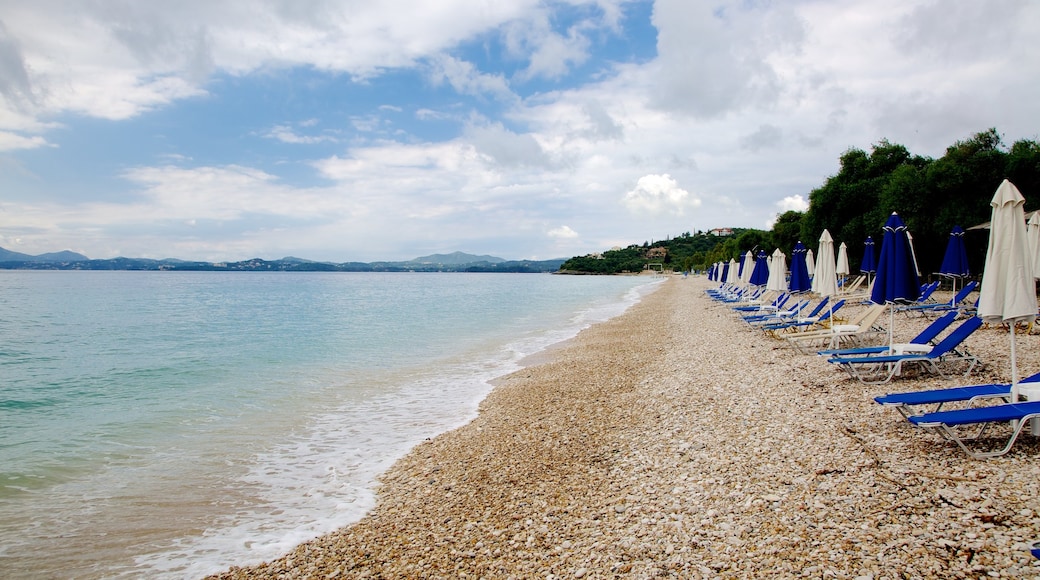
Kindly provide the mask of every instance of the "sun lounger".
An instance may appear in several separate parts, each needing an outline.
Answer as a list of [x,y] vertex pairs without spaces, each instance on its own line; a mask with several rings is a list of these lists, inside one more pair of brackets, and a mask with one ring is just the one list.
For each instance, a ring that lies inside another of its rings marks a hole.
[[781,293],[769,304],[744,304],[731,307],[735,311],[747,314],[751,314],[756,312],[775,311],[781,309],[792,296],[787,293]]
[[858,316],[844,324],[832,325],[829,328],[789,334],[784,336],[788,343],[799,350],[808,353],[810,348],[819,345],[826,345],[833,348],[841,344],[849,345],[854,344],[861,344],[869,337],[880,336],[882,330],[874,325],[885,311],[885,307],[881,305],[872,305],[860,311]]
[[[999,398],[1010,403],[1011,389],[1011,384],[994,383],[990,384],[960,386],[950,388],[887,394],[883,396],[875,397],[876,402],[885,406],[894,407],[905,417],[921,414],[913,411],[912,407],[927,405],[936,405],[932,412],[941,411],[944,404],[951,403],[965,402],[970,404],[978,401]],[[1040,372],[1019,380],[1019,384],[1027,384],[1040,382]]]
[[865,384],[877,384],[886,383],[896,376],[900,376],[906,365],[916,365],[926,371],[945,376],[939,365],[956,361],[969,363],[964,375],[970,373],[977,362],[977,357],[956,349],[965,339],[982,325],[982,320],[977,317],[970,317],[926,353],[887,354],[866,356],[832,357],[827,361],[838,366],[852,377]]
[[972,280],[954,296],[951,302],[937,303],[913,304],[898,308],[898,310],[902,311],[908,315],[915,314],[924,314],[937,313],[952,310],[959,310],[965,306],[964,302],[966,301],[970,293],[974,291],[978,284],[976,281]]
[[759,325],[793,319],[795,317],[809,305],[809,300],[803,300],[790,307],[775,311],[768,311],[756,314],[754,313],[742,316],[743,321],[754,326]]
[[820,305],[809,316],[797,318],[786,322],[763,325],[763,330],[778,336],[781,332],[802,330],[810,326],[822,325],[830,320],[834,313],[841,309],[845,305],[845,300],[840,300],[831,307],[826,309],[821,308],[826,304],[827,300],[825,297]]
[[[958,312],[952,311],[936,319],[923,330],[908,343],[900,344],[899,350],[905,351],[907,345],[919,345],[923,348],[922,352],[929,350],[928,345],[934,343],[935,339],[958,317]],[[819,355],[844,357],[845,356],[857,356],[881,354],[887,354],[894,349],[887,345],[854,348],[822,350],[818,351]]]
[[[1006,454],[1011,448],[1021,433],[1029,424],[1031,419],[1040,418],[1040,401],[1032,401],[945,411],[941,411],[908,417],[909,421],[919,427],[933,429],[946,439],[955,442],[966,454],[979,459],[996,457]],[[1011,433],[1003,447],[994,450],[984,451],[974,449],[968,445],[980,440],[989,427],[1000,423],[1010,424]],[[958,427],[979,426],[974,434],[965,436],[958,433]]]

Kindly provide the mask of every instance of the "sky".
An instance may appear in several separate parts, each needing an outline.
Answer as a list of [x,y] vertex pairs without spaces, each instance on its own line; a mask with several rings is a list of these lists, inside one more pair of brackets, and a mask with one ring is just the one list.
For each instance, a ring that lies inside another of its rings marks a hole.
[[1029,0],[637,0],[177,0],[0,0],[0,248],[31,254],[73,249],[92,258],[133,257],[216,261],[293,256],[331,262],[401,260],[454,250],[518,260],[563,258],[723,227],[770,228],[778,213],[808,208],[809,193],[837,171],[841,153],[886,139],[920,155],[939,158],[948,146],[994,126],[1008,144],[1040,135],[1040,2]]

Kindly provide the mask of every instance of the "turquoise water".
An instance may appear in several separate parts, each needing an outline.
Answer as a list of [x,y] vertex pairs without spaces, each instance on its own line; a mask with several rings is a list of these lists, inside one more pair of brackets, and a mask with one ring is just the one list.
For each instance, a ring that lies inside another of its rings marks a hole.
[[418,442],[471,420],[492,379],[516,369],[522,358],[619,313],[654,286],[647,278],[487,274],[225,273],[0,271],[0,577],[41,578],[192,577],[276,557],[301,542],[359,519],[374,504],[373,487],[377,476]]

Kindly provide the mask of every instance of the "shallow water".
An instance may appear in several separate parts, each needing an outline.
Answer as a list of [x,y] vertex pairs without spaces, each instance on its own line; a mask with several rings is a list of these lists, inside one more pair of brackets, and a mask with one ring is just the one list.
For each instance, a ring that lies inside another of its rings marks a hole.
[[0,271],[0,577],[190,577],[275,557],[305,540],[357,520],[373,505],[374,479],[419,441],[469,421],[489,389],[488,380],[516,369],[522,358],[576,334],[582,328],[620,313],[652,287],[648,278],[486,274],[225,273]]

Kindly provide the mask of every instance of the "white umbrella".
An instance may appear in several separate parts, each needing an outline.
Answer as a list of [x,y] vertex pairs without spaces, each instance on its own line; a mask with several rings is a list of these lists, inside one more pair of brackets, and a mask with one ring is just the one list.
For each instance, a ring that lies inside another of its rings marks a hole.
[[805,261],[806,259],[807,271],[813,276],[816,268],[813,251],[810,249],[806,251]]
[[726,282],[730,284],[734,284],[739,281],[738,265],[735,259],[731,258],[729,265]]
[[740,273],[740,280],[745,284],[750,284],[751,274],[754,267],[754,258],[752,251],[748,250],[743,259],[741,272]]
[[786,257],[778,247],[771,256],[769,264],[769,276],[767,282],[767,290],[783,291],[786,290],[785,276],[786,272]]
[[819,252],[816,262],[816,266],[812,286],[814,292],[822,296],[832,296],[838,293],[836,270],[836,262],[833,239],[826,228],[821,235],[818,248]]
[[1034,278],[1040,278],[1040,212],[1033,212],[1027,224],[1027,229],[1032,268]]
[[1012,402],[1018,402],[1018,377],[1015,344],[1015,324],[1022,322],[1032,322],[1037,316],[1037,303],[1034,280],[1030,260],[1023,208],[1025,201],[1019,190],[1005,178],[998,188],[991,202],[992,210],[991,227],[977,313],[986,323],[1008,323],[1010,327],[1011,390]]
[[907,230],[906,235],[909,245],[910,252],[913,262],[914,269],[918,276],[919,276],[920,278],[921,274],[916,257],[913,244],[913,238],[909,230]]
[[[813,291],[822,296],[835,296],[838,292],[836,269],[836,261],[833,240],[828,230],[824,229],[819,240],[818,250],[819,254],[816,261],[816,268],[813,280]],[[829,324],[833,325],[833,302],[829,302]]]
[[836,259],[836,276],[841,277],[847,277],[851,271],[849,264],[846,244],[842,242],[839,247]]

